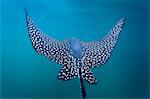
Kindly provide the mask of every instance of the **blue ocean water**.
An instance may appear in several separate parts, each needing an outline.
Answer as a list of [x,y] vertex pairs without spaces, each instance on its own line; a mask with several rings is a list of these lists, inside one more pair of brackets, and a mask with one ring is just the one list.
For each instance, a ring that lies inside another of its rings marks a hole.
[[87,99],[100,98],[120,98],[139,98],[141,99],[148,98],[148,6],[148,0],[88,0],[1,0],[0,4],[1,8],[1,50],[1,94],[2,98],[19,98],[17,99],[24,98],[47,98],[51,99],[58,98],[75,98],[80,99],[81,97],[79,82],[77,78],[69,81],[63,82],[56,79],[57,74],[61,68],[61,66],[36,53],[33,49],[29,38],[26,24],[24,8],[26,7],[30,15],[39,28],[45,33],[59,40],[62,40],[67,38],[74,37],[78,38],[84,41],[89,41],[96,40],[100,39],[108,33],[110,29],[114,26],[117,21],[123,17],[125,17],[126,21],[125,25],[121,34],[117,45],[114,51],[112,56],[106,64],[99,68],[91,68],[99,82],[97,85],[90,85],[85,81],[85,85],[87,92]]

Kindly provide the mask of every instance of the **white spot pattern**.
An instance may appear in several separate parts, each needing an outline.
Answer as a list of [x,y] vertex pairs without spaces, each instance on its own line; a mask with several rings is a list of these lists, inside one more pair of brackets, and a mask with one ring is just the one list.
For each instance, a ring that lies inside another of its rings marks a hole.
[[81,72],[81,74],[82,78],[86,80],[87,82],[88,80],[88,83],[92,84],[96,84],[97,82],[96,78],[95,78],[93,73],[92,73],[90,68],[87,66],[82,66],[81,69],[82,74]]
[[106,38],[105,36],[102,40],[93,42],[82,42],[82,43],[84,47],[84,51],[85,55],[83,59],[83,64],[84,66],[93,67],[98,67],[104,64],[109,58],[116,44],[119,37],[119,35],[122,30],[123,25],[125,20],[123,17],[113,28],[107,36],[106,34]]
[[66,40],[62,42],[58,41],[53,38],[48,37],[47,35],[42,33],[33,22],[28,14],[27,16],[26,14],[26,19],[29,32],[29,36],[31,40],[33,48],[34,48],[36,52],[45,56],[51,60],[56,62],[57,63],[61,65],[63,65],[63,66],[58,75],[58,78],[62,80],[68,80],[73,78],[77,76],[77,71],[75,67],[74,58],[75,57],[73,57],[67,52],[68,50],[67,44],[67,40]]
[[[111,54],[111,53],[113,50],[119,37],[119,33],[121,32],[124,22],[124,18],[121,19],[110,32],[107,36],[100,41],[92,42],[81,42],[82,46],[83,46],[83,50],[82,55],[84,52],[84,54],[80,62],[74,57],[69,53],[68,40],[60,41],[58,41],[53,38],[49,37],[45,34],[42,33],[33,22],[28,14],[26,12],[26,19],[29,32],[29,36],[31,40],[33,48],[34,48],[36,52],[45,56],[51,60],[63,66],[58,75],[58,79],[63,80],[70,80],[78,76],[78,71],[80,67],[81,69],[81,74],[82,78],[89,82],[88,83],[92,84],[96,84],[98,82],[91,71],[90,67],[98,67],[102,65],[107,61]],[[81,63],[80,66],[76,66],[77,63]]]

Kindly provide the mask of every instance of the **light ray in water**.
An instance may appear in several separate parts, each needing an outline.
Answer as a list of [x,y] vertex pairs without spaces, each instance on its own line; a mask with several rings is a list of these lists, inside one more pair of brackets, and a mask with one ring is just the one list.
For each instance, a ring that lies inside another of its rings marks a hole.
[[63,41],[59,41],[53,38],[48,36],[40,31],[36,25],[34,23],[31,18],[28,14],[26,9],[25,8],[26,15],[26,19],[28,30],[29,35],[32,45],[36,52],[40,54],[45,56],[51,60],[54,61],[59,64],[63,66],[58,74],[58,79],[61,80],[70,80],[76,77],[78,77],[80,82],[80,85],[82,96],[83,99],[86,97],[86,92],[83,79],[87,81],[90,84],[96,84],[97,82],[96,78],[95,77],[90,68],[93,67],[98,67],[106,63],[110,56],[116,44],[119,37],[119,35],[122,30],[123,25],[125,21],[125,19],[123,18],[118,22],[117,23],[113,28],[102,40],[89,42],[83,42],[76,38],[70,38]]

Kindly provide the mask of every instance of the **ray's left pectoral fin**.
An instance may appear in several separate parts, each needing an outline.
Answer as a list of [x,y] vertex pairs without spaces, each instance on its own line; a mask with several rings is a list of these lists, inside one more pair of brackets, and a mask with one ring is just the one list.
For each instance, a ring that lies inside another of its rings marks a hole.
[[25,9],[26,15],[26,20],[28,29],[29,37],[31,41],[33,47],[36,52],[45,56],[51,60],[54,61],[59,64],[64,65],[63,60],[64,62],[64,57],[69,57],[67,51],[68,49],[67,48],[66,41],[59,41],[53,38],[48,36],[42,32],[40,30],[34,23],[31,18],[28,14],[26,10]]

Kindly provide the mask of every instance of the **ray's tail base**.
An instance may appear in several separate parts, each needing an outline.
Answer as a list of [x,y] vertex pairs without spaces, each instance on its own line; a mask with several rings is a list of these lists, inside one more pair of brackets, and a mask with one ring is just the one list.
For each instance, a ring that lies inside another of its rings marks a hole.
[[81,68],[79,68],[79,73],[80,85],[82,95],[82,99],[85,99],[86,95],[86,92],[83,80],[81,76]]

